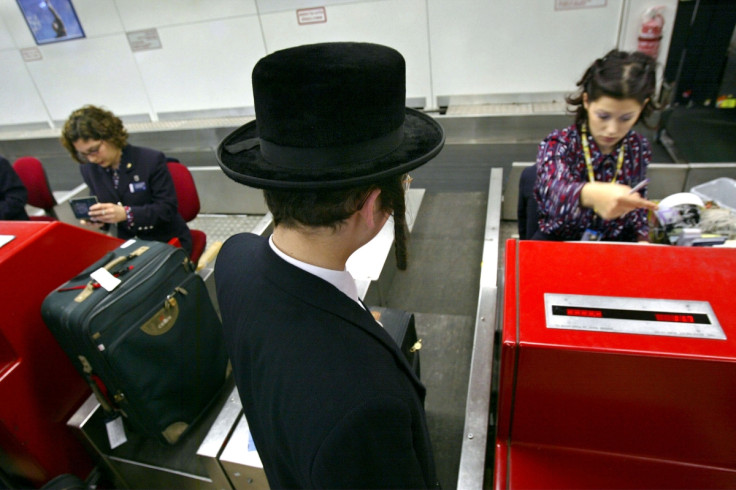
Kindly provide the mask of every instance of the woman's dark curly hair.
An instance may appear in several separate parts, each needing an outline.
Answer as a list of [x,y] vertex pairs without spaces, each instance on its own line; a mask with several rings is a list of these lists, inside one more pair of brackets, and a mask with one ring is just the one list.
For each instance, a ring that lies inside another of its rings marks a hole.
[[566,98],[566,102],[572,107],[570,111],[575,113],[575,122],[578,127],[587,120],[587,111],[583,104],[583,94],[587,94],[589,103],[603,96],[619,99],[634,99],[644,106],[637,122],[642,121],[646,124],[646,120],[658,106],[652,99],[656,89],[656,62],[652,57],[640,52],[627,52],[614,49],[608,52],[605,56],[594,61],[577,83],[578,90]]
[[405,199],[403,183],[405,176],[399,175],[364,186],[341,190],[264,190],[264,196],[269,210],[273,216],[274,225],[290,228],[309,227],[328,227],[334,229],[340,228],[342,222],[361,209],[370,192],[375,189],[381,190],[378,200],[383,211],[393,213],[397,266],[401,271],[407,268],[407,252],[408,230],[406,219]]
[[64,125],[60,139],[62,144],[70,154],[73,159],[80,163],[87,163],[84,159],[79,156],[73,144],[78,140],[102,140],[119,148],[123,148],[127,144],[128,134],[121,120],[111,112],[92,105],[87,105],[72,112]]

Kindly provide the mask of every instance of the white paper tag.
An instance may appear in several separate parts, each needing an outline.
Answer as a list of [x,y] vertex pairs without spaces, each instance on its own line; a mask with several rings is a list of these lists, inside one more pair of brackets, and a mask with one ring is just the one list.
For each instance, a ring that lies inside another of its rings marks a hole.
[[130,246],[135,243],[136,243],[136,240],[134,239],[130,239],[118,247],[124,249]]
[[119,415],[113,419],[106,422],[106,429],[111,450],[127,442],[127,439],[123,422],[122,417]]
[[99,283],[101,287],[109,292],[115,289],[121,282],[121,280],[115,277],[107,270],[103,268],[101,268],[90,274],[90,277]]

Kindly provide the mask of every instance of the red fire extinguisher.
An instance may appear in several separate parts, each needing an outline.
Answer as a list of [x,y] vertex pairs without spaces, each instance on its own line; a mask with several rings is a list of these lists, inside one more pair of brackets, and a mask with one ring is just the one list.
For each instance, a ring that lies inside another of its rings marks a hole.
[[642,16],[642,23],[640,29],[638,40],[638,51],[642,52],[649,55],[655,59],[657,59],[662,36],[662,32],[664,24],[664,19],[662,15],[663,6],[658,6],[647,9]]

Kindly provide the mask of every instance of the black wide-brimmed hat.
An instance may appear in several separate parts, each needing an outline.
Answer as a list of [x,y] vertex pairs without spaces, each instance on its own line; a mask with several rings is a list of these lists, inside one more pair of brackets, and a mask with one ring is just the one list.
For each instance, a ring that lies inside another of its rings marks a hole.
[[444,133],[441,126],[431,117],[405,106],[405,61],[400,53],[389,47],[366,43],[323,43],[284,49],[262,58],[253,69],[252,79],[256,119],[231,132],[220,144],[217,151],[218,161],[224,172],[234,180],[252,187],[268,189],[328,189],[350,187],[371,183],[383,178],[405,173],[427,162],[440,151],[444,143]]

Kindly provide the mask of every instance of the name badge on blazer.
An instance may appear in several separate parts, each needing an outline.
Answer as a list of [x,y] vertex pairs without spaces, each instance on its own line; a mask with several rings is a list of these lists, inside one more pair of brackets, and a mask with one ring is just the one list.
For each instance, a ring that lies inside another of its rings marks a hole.
[[129,189],[131,193],[140,192],[144,191],[147,189],[146,182],[133,182],[129,184]]

